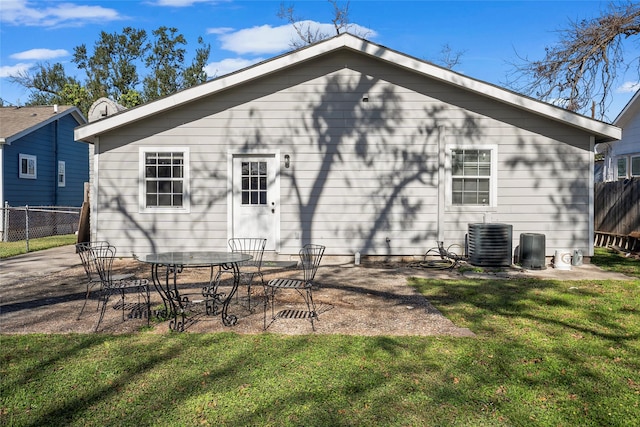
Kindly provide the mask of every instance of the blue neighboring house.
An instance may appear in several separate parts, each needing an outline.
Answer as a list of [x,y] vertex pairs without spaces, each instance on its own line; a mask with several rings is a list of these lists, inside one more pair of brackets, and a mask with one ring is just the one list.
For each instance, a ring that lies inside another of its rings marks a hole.
[[84,197],[84,183],[89,181],[89,148],[87,144],[74,141],[74,128],[87,122],[78,108],[73,106],[55,106],[0,107],[0,200],[4,207],[6,202],[11,206],[66,206],[81,207]]

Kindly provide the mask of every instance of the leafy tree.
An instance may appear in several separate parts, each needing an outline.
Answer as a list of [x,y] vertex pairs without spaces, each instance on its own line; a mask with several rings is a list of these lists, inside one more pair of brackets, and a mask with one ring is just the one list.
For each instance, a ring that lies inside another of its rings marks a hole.
[[178,91],[181,85],[179,79],[179,67],[184,61],[186,50],[182,46],[186,45],[186,40],[182,34],[176,34],[178,30],[175,28],[168,28],[163,26],[152,32],[156,38],[154,43],[148,46],[151,52],[145,59],[145,65],[152,70],[151,74],[144,78],[144,97],[147,99],[155,99]]
[[[186,47],[186,39],[173,28],[161,27],[152,32],[154,40],[148,42],[147,31],[126,27],[120,34],[101,32],[92,52],[83,44],[74,48],[73,61],[79,70],[84,70],[86,78],[84,82],[67,75],[62,64],[38,64],[35,69],[10,77],[11,81],[31,90],[27,105],[38,105],[55,103],[77,105],[86,115],[93,102],[101,97],[108,97],[127,107],[131,107],[174,93],[179,90],[205,82],[208,78],[204,69],[209,57],[210,47],[200,36],[193,61],[185,66]],[[139,70],[143,70],[146,76],[141,79]]]
[[89,56],[86,46],[83,44],[74,48],[74,56],[72,61],[77,64],[78,68],[86,72],[86,87],[92,98],[108,97],[119,102],[122,95],[136,89],[140,81],[137,69],[137,65],[145,53],[147,34],[145,30],[138,30],[131,27],[126,27],[121,34],[101,32],[99,39],[95,44],[93,55]]
[[640,58],[636,57],[627,62],[624,55],[624,42],[640,35],[640,3],[627,2],[620,4],[611,3],[606,11],[596,18],[582,20],[578,22],[571,21],[568,28],[560,31],[560,39],[555,46],[547,47],[544,59],[531,61],[522,58],[522,63],[514,65],[513,77],[509,85],[513,88],[542,100],[556,102],[569,110],[585,113],[589,112],[592,117],[604,118],[619,72],[635,67],[640,78]]
[[187,88],[206,82],[207,76],[205,69],[206,64],[207,64],[211,49],[210,44],[205,44],[203,38],[199,36],[198,42],[201,47],[197,48],[195,57],[191,65],[185,68],[182,74],[183,76],[183,88]]
[[78,106],[83,111],[87,111],[91,104],[91,101],[88,93],[76,78],[67,76],[61,63],[52,64],[47,63],[41,63],[36,66],[36,70],[32,75],[25,71],[9,78],[11,82],[16,83],[30,90],[28,105],[49,105],[54,104],[69,105],[69,104]]
[[176,92],[180,90],[206,81],[206,74],[204,70],[210,51],[210,45],[204,45],[202,37],[197,40],[202,46],[196,50],[196,56],[193,63],[187,67],[182,67],[185,60],[186,50],[183,46],[187,44],[186,40],[182,34],[176,34],[178,30],[174,28],[169,28],[163,26],[152,32],[156,38],[154,43],[148,46],[150,52],[145,59],[145,64],[153,72],[144,79],[144,100],[153,100]]

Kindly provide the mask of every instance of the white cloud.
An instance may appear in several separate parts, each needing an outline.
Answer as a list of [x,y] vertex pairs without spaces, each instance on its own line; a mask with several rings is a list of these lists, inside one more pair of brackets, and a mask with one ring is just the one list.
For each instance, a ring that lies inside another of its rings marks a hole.
[[219,38],[222,44],[222,48],[236,53],[241,55],[250,54],[276,54],[284,51],[290,49],[290,44],[295,34],[293,28],[289,25],[274,27],[267,25],[262,25],[233,32],[221,34]]
[[16,76],[27,71],[35,65],[32,63],[19,63],[12,66],[0,66],[0,78],[6,78],[12,76]]
[[22,60],[47,60],[66,56],[70,55],[68,51],[64,49],[32,49],[29,50],[10,55],[11,59]]
[[11,25],[18,26],[81,26],[98,22],[101,23],[112,21],[126,19],[114,9],[106,8],[99,6],[82,5],[71,3],[61,3],[53,2],[53,7],[40,8],[32,7],[33,3],[26,0],[2,0],[0,22]]
[[212,34],[217,35],[226,34],[232,32],[234,29],[230,27],[219,27],[215,28],[210,28],[206,29],[206,34]]
[[639,90],[640,90],[640,82],[636,82],[626,81],[628,82],[624,82],[621,86],[616,89],[616,93],[634,93]]
[[157,6],[181,7],[188,7],[194,4],[199,3],[206,3],[204,2],[213,3],[217,3],[216,1],[208,0],[157,0],[153,3]]
[[[291,24],[274,27],[263,25],[234,31],[234,28],[220,27],[206,29],[206,33],[216,35],[221,44],[221,48],[243,56],[266,55],[276,55],[291,50],[292,41],[298,41],[299,37]],[[256,57],[250,58],[236,57],[210,63],[204,68],[209,77],[218,77],[263,61],[264,57]],[[317,31],[324,34],[334,35],[335,31],[333,24],[324,24],[313,21],[302,21],[297,24],[313,32]],[[365,34],[367,38],[375,37],[376,33],[372,30],[356,25],[351,25],[350,32],[357,34]]]
[[251,59],[239,58],[229,58],[216,62],[209,63],[205,68],[205,71],[209,78],[222,76],[223,75],[239,70],[257,63],[263,61],[263,58],[255,58]]
[[[257,26],[232,32],[221,33],[219,39],[222,43],[222,48],[236,53],[241,55],[252,54],[276,54],[290,50],[292,41],[300,40],[292,25],[289,24],[276,27],[268,25]],[[309,29],[312,33],[316,32],[331,35],[335,35],[335,29],[333,24],[325,24],[313,21],[302,21],[296,24],[305,29]],[[375,37],[376,33],[372,30],[356,25],[352,25],[349,30],[356,34],[366,34],[368,39]]]

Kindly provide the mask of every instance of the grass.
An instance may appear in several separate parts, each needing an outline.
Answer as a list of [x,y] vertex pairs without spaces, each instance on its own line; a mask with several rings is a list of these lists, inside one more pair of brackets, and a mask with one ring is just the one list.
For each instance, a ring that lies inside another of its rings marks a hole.
[[[133,335],[0,335],[0,425],[15,426],[63,425],[68,426],[174,426],[213,425],[319,426],[422,425],[459,426],[573,426],[636,426],[640,414],[640,280],[624,281],[587,280],[572,282],[537,280],[434,280],[414,279],[410,282],[456,325],[469,328],[477,334],[476,338],[431,337],[285,336],[270,334],[243,336],[232,333],[210,334],[160,334],[145,332]],[[640,262],[599,250],[595,261],[640,277]]]
[[[29,240],[29,251],[31,252],[66,245],[75,244],[77,240],[77,236],[73,233],[68,235],[54,236],[32,239]],[[25,239],[20,241],[12,242],[0,242],[0,258],[5,258],[27,253],[26,248],[26,243]]]

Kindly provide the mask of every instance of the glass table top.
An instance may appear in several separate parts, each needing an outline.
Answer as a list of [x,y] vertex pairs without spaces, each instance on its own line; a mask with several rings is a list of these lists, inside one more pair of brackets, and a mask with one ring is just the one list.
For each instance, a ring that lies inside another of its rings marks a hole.
[[189,266],[208,265],[218,265],[230,263],[238,263],[250,260],[252,256],[243,253],[235,252],[199,251],[178,251],[176,252],[169,252],[145,254],[137,257],[139,261],[150,264],[175,265]]

